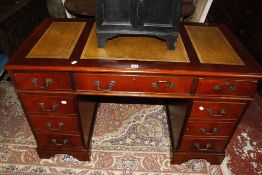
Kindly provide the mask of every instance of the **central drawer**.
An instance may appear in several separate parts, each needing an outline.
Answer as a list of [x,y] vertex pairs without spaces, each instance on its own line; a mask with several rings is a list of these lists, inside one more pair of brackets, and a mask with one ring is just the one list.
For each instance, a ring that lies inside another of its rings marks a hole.
[[181,94],[187,95],[190,94],[193,78],[191,77],[183,77],[161,76],[149,76],[127,75],[117,75],[99,74],[95,74],[75,73],[74,75],[75,85],[77,90],[84,91],[107,92],[135,92],[152,93],[150,92],[158,93]]
[[145,76],[140,76],[136,78],[137,91],[140,92],[147,92],[166,93],[176,94],[181,95],[179,94],[188,95],[190,94],[193,78],[191,77],[182,77],[162,76],[151,76],[153,77]]

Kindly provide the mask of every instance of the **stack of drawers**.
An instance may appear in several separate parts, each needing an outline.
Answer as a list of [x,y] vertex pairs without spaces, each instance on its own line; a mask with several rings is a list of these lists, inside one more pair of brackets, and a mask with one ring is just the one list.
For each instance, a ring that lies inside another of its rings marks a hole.
[[[206,157],[214,157],[218,154],[223,154],[226,147],[246,107],[250,97],[255,93],[256,89],[257,81],[250,80],[226,79],[200,78],[196,90],[195,96],[202,96],[198,99],[194,99],[187,123],[185,129],[182,141],[178,152],[183,152],[189,154],[193,154],[195,158]],[[248,100],[237,100],[241,97]],[[174,156],[174,161],[179,158]],[[222,162],[222,155],[221,160],[215,160]]]
[[[14,72],[13,77],[22,103],[28,119],[38,144],[37,149],[40,157],[49,157],[58,153],[69,153],[81,160],[88,160],[88,153],[91,129],[96,107],[94,104],[87,117],[81,114],[81,101],[75,94],[81,93],[108,95],[119,95],[132,92],[138,94],[143,92],[143,96],[150,95],[174,97],[178,95],[187,96],[191,98],[193,102],[191,108],[186,108],[189,113],[180,117],[182,118],[180,126],[185,125],[184,130],[179,133],[175,134],[174,140],[181,140],[174,144],[176,148],[172,161],[177,163],[186,161],[192,158],[206,158],[210,162],[215,164],[222,161],[224,157],[224,151],[248,103],[255,92],[257,83],[257,80],[247,80],[220,78],[199,78],[198,80],[192,77],[160,76],[127,75],[109,74],[96,74],[74,73],[71,81],[69,74],[55,72],[45,73],[41,72],[37,73],[30,73]],[[170,124],[171,130],[176,131],[177,125]],[[178,116],[173,116],[174,123],[178,122]],[[75,85],[76,91],[72,88],[71,83]]]
[[[19,91],[19,96],[28,120],[30,124],[38,145],[37,149],[40,157],[47,157],[59,153],[66,153],[73,152],[73,155],[78,153],[79,151],[82,152],[80,159],[83,157],[88,158],[88,153],[84,154],[87,150],[87,140],[84,140],[81,131],[82,126],[81,121],[76,103],[76,99],[74,95],[67,93],[73,90],[72,89],[69,74],[56,72],[48,73],[39,72],[35,73],[23,73],[20,72],[12,74],[15,81],[16,87]],[[55,153],[51,152],[55,151]]]

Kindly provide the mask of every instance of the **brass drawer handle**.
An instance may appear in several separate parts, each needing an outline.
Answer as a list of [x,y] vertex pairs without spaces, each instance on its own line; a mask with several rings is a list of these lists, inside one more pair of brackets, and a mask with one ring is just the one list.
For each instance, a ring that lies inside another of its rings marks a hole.
[[167,88],[172,89],[175,87],[175,84],[171,82],[167,81],[159,81],[152,83],[152,87],[155,88],[159,88],[159,87],[161,83],[167,84]]
[[47,122],[47,125],[48,129],[55,131],[59,131],[60,130],[64,127],[64,123],[57,123],[57,128],[53,128],[51,123],[49,122]]
[[38,83],[38,79],[37,78],[33,78],[32,77],[31,82],[34,84],[35,88],[40,89],[46,89],[50,86],[49,85],[53,83],[53,80],[50,78],[46,78],[45,81],[45,85],[43,86],[39,86]]
[[226,110],[225,109],[221,109],[219,113],[220,114],[213,114],[213,113],[212,109],[207,109],[207,113],[210,115],[215,118],[220,117],[221,117],[226,114]]
[[55,139],[51,139],[51,143],[57,146],[62,146],[69,145],[69,140],[68,139],[64,139],[63,138],[62,143],[57,143],[57,140]]
[[201,151],[209,151],[209,149],[213,146],[209,143],[207,143],[205,147],[206,148],[200,148],[200,143],[194,143],[194,146],[196,150]]
[[226,86],[227,87],[229,91],[236,91],[237,87],[236,89],[236,86],[227,82],[225,83],[221,83],[215,86],[214,89],[216,91],[221,91],[223,86]]
[[109,84],[109,88],[107,89],[102,89],[100,88],[101,82],[97,80],[95,82],[94,80],[94,85],[96,85],[98,91],[107,92],[112,91],[112,89],[115,85],[116,86],[117,83],[114,81],[110,81]]
[[200,132],[204,135],[214,135],[220,130],[217,128],[213,128],[208,131],[208,130],[204,128],[200,128]]
[[56,110],[59,106],[60,105],[56,103],[52,104],[51,109],[46,109],[45,107],[45,103],[38,103],[40,108],[41,108],[42,111],[48,112],[52,112]]

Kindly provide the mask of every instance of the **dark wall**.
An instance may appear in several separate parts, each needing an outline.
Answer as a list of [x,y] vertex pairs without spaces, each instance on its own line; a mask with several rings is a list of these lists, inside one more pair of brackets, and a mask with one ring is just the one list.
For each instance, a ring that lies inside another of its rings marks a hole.
[[49,12],[50,17],[60,18],[64,18],[66,17],[65,10],[63,5],[62,0],[46,0],[47,2],[48,14]]

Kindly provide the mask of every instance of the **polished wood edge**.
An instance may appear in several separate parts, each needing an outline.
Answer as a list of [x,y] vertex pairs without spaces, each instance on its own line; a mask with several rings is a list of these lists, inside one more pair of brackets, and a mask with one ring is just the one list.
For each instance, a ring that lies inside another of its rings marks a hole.
[[180,35],[182,39],[186,50],[190,60],[190,63],[197,66],[197,65],[201,65],[200,61],[195,50],[188,34],[185,28],[185,25],[181,25],[180,28]]
[[262,73],[248,73],[242,72],[244,73],[228,72],[211,72],[207,71],[185,70],[168,70],[150,69],[138,69],[140,70],[135,69],[113,68],[91,67],[63,67],[63,70],[61,70],[61,66],[22,66],[8,65],[8,67],[5,67],[10,71],[26,71],[30,70],[31,71],[44,72],[48,71],[49,72],[54,72],[54,70],[60,72],[75,72],[96,73],[120,73],[135,74],[139,75],[142,74],[151,75],[149,74],[156,75],[169,75],[190,76],[196,76],[209,77],[240,78],[246,78],[261,79],[262,77]]
[[77,94],[73,93],[69,93],[62,91],[61,90],[59,94],[59,92],[47,91],[28,91],[20,90],[16,90],[16,92],[22,95],[32,96],[39,95],[51,97],[64,96],[62,97],[68,96],[66,97],[74,99],[74,96]]
[[79,61],[82,53],[83,51],[88,38],[94,24],[94,22],[92,21],[88,21],[85,26],[76,44],[75,48],[72,53],[70,57],[70,60],[73,61]]
[[[206,70],[196,69],[180,70],[175,68],[182,64],[179,64],[173,67],[173,69],[160,69],[162,70],[155,68],[150,69],[144,68],[137,69],[125,68],[128,66],[122,66],[124,67],[119,66],[119,68],[114,68],[114,64],[111,68],[109,65],[105,67],[101,65],[97,65],[97,67],[93,67],[77,66],[79,67],[69,66],[64,67],[53,65],[47,66],[41,65],[43,66],[33,65],[29,66],[21,65],[10,65],[10,64],[4,67],[8,70],[19,71],[29,71],[27,70],[34,71],[55,71],[53,70],[64,72],[74,72],[99,73],[131,73],[144,74],[142,73],[160,75],[158,74],[165,75],[185,75],[209,77],[232,77],[253,78],[258,78],[258,79],[262,78],[262,72],[258,71],[253,73],[249,73],[245,71],[241,72],[227,71],[223,72],[221,68],[221,72],[216,71],[212,71],[211,69],[215,67],[216,66],[210,66],[209,70],[211,71]],[[129,65],[133,64],[131,63],[131,61]],[[126,64],[128,64],[127,61]],[[208,69],[207,66],[206,69]]]
[[195,94],[195,92],[196,92],[199,80],[199,78],[198,77],[194,77],[193,80],[192,85],[190,90],[190,94]]
[[251,97],[244,97],[238,96],[240,97],[234,96],[206,96],[190,95],[180,94],[182,95],[177,94],[173,94],[171,95],[167,93],[151,93],[131,92],[125,92],[121,91],[117,92],[108,92],[88,91],[42,91],[24,90],[16,90],[17,93],[26,94],[38,95],[41,94],[41,95],[54,96],[60,95],[61,96],[65,95],[69,96],[78,95],[84,95],[103,96],[115,96],[134,97],[141,97],[164,98],[168,98],[173,99],[171,98],[186,99],[205,99],[214,100],[218,98],[220,98],[220,100],[228,100],[237,101],[235,100],[244,101],[250,101],[255,100]]
[[[57,135],[61,135],[61,133],[59,133],[52,131],[40,130],[36,130],[34,129],[36,134],[48,134]],[[65,133],[62,134],[69,136],[80,136],[80,133],[76,131],[71,132],[69,131]],[[34,113],[30,114],[27,116],[29,117],[33,115],[34,116],[39,114],[40,113],[35,113],[33,114]],[[63,113],[59,114],[54,114],[53,117],[55,116],[60,117],[58,116],[63,116]],[[68,117],[71,118],[73,117]],[[47,114],[46,116],[48,116]],[[50,117],[50,114],[49,115]]]
[[225,141],[229,139],[227,137],[223,137],[223,138],[215,136],[213,137],[209,137],[202,135],[204,136],[196,136],[188,135],[184,135],[184,139],[189,139],[196,138],[196,137],[201,140],[202,139],[206,140],[208,137],[208,140],[216,140],[214,141],[219,140],[224,140]]

